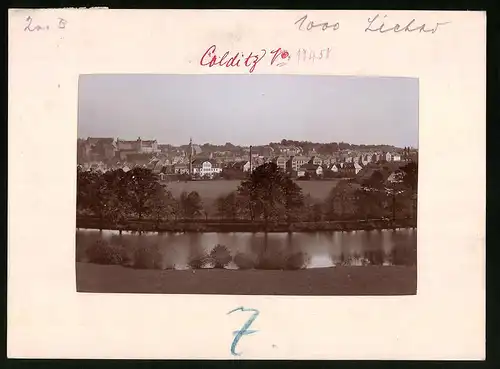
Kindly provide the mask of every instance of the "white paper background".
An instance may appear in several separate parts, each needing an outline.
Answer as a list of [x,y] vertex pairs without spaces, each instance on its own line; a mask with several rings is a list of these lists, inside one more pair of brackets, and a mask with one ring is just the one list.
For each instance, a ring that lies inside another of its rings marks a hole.
[[[261,310],[252,328],[260,332],[244,337],[238,346],[243,358],[300,359],[483,359],[485,354],[485,136],[486,19],[484,12],[378,12],[388,15],[386,23],[405,23],[413,19],[432,28],[436,22],[452,22],[433,33],[364,33],[367,22],[377,11],[123,11],[69,10],[11,10],[9,20],[9,42],[8,349],[8,357],[109,358],[231,358],[232,332],[242,325],[250,313],[225,314],[240,305]],[[419,157],[418,296],[398,297],[295,297],[77,294],[75,283],[75,200],[77,116],[77,85],[79,73],[248,73],[246,68],[205,68],[198,63],[205,50],[214,43],[220,51],[255,51],[280,47],[294,53],[300,47],[315,49],[332,48],[330,60],[276,67],[262,61],[253,73],[403,76],[420,78]],[[340,22],[340,30],[300,32],[293,23],[307,13],[312,21]],[[33,17],[33,25],[50,25],[48,31],[24,32],[27,15]],[[57,29],[59,16],[67,20],[66,29]]]

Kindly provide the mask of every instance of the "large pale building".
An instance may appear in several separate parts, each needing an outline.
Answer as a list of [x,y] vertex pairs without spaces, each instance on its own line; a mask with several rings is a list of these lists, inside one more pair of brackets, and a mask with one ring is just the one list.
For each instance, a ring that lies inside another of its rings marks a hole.
[[192,174],[197,175],[201,177],[208,177],[213,178],[213,176],[221,172],[222,170],[221,166],[213,159],[206,159],[196,158],[191,163]]
[[116,146],[118,151],[122,151],[140,153],[158,153],[161,151],[158,147],[158,144],[156,140],[142,140],[140,136],[136,141],[123,140],[117,139]]

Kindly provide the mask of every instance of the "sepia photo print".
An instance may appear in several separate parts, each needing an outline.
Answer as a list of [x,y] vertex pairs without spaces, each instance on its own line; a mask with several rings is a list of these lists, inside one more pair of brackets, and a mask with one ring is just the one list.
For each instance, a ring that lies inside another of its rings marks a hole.
[[78,292],[193,294],[281,295],[411,295],[417,292],[418,92],[418,79],[394,77],[277,75],[80,75],[78,111],[76,231],[76,279]]

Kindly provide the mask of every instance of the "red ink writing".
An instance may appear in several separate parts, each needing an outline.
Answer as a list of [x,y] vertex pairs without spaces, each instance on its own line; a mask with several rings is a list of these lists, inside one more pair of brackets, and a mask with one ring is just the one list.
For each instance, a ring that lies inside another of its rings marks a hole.
[[[239,51],[235,53],[230,51],[218,52],[216,45],[212,45],[205,51],[200,60],[200,65],[206,67],[245,68],[251,73],[255,71],[258,65],[263,61],[272,66],[282,67],[288,65],[290,61],[299,64],[309,61],[313,63],[320,60],[327,60],[330,58],[331,48],[318,49],[314,50],[310,49],[300,49],[295,53],[291,54],[286,50],[279,48],[270,50],[262,49],[257,52],[252,51],[248,52],[243,52]],[[263,59],[269,54],[267,61]]]
[[[289,53],[285,50],[281,50],[283,49],[279,48],[275,50],[270,51],[272,52],[270,53],[274,55],[273,56],[270,63],[272,66],[280,55],[282,59],[285,59],[290,60]],[[286,65],[286,63],[278,63],[277,66],[281,66],[279,67]]]
[[212,67],[217,66],[229,68],[232,67],[240,67],[242,62],[249,69],[249,73],[253,73],[256,67],[265,56],[267,52],[263,48],[260,54],[255,54],[252,52],[245,58],[243,53],[238,52],[232,56],[230,56],[230,52],[226,51],[225,53],[220,56],[217,55],[216,51],[216,45],[211,45],[205,52],[202,57],[200,61],[200,66],[205,66]]

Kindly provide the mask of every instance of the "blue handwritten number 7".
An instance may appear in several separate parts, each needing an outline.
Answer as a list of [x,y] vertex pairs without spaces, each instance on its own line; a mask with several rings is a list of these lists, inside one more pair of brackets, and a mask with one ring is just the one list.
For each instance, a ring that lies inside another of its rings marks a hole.
[[243,307],[239,307],[232,310],[227,313],[228,315],[234,312],[238,311],[249,312],[253,312],[252,316],[250,317],[240,330],[232,332],[234,336],[235,336],[231,346],[231,351],[232,355],[236,356],[240,356],[242,354],[235,352],[237,344],[243,335],[248,335],[257,332],[256,330],[248,330],[248,329],[257,317],[259,315],[259,311],[255,309],[248,309]]

